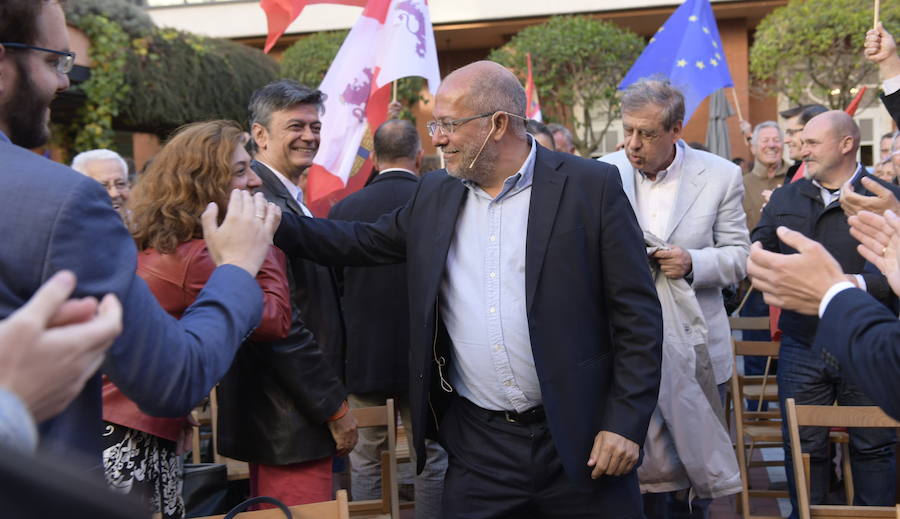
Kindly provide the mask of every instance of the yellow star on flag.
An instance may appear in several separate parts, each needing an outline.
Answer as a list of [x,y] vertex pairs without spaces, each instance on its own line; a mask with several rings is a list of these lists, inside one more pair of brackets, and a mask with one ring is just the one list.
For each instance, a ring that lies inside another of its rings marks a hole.
[[686,66],[687,65],[687,61],[683,59],[677,61],[677,66],[682,68]]
[[715,53],[714,55],[716,59],[721,60],[722,58],[720,54],[719,53]]
[[651,40],[650,38],[649,43],[651,43],[655,42],[655,37],[651,37]]
[[714,48],[718,48],[717,42],[713,41],[711,42]]
[[711,58],[710,63],[712,66],[716,66],[718,65],[718,61],[714,59],[712,59]]
[[695,65],[696,65],[697,68],[702,70],[703,69],[705,68],[705,64],[701,61],[696,61]]
[[696,22],[698,19],[698,17],[696,15],[692,15],[687,19],[692,22]]
[[708,28],[707,27],[703,27],[702,30],[705,34],[710,34],[710,32]]
[[663,26],[661,26],[658,30],[657,32],[661,32],[663,31],[665,27]]

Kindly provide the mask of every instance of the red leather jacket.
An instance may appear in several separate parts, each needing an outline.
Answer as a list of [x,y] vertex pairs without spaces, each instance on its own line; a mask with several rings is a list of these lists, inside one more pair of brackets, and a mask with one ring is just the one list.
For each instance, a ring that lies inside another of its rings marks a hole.
[[[138,253],[137,273],[145,281],[164,309],[176,319],[180,319],[183,313],[195,300],[216,267],[202,239],[195,239],[179,245],[173,254],[162,254],[151,248]],[[256,278],[264,293],[264,306],[261,322],[249,338],[260,341],[273,341],[283,338],[288,334],[291,323],[290,289],[286,275],[286,260],[284,254],[277,248],[272,246]],[[103,392],[103,420],[145,432],[169,440],[176,441],[185,422],[186,418],[157,418],[145,414],[112,383],[104,375]]]

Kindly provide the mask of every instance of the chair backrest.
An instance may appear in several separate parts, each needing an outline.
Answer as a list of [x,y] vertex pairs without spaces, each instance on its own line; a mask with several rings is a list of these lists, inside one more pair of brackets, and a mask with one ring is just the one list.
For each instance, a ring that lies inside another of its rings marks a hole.
[[801,519],[811,519],[811,517],[833,517],[837,515],[849,517],[893,518],[896,511],[893,507],[855,506],[835,506],[819,505],[811,506],[809,500],[809,489],[806,483],[799,433],[799,427],[806,426],[855,428],[860,427],[900,428],[900,422],[889,417],[877,406],[827,406],[797,405],[792,397],[786,401],[787,416],[791,447],[791,454],[794,465],[795,479],[798,506]]
[[381,454],[382,497],[378,500],[354,501],[350,503],[350,509],[355,513],[370,513],[389,514],[392,519],[399,519],[399,486],[398,488],[396,415],[393,399],[387,399],[385,405],[351,409],[353,415],[359,428],[376,427],[387,427],[387,449]]
[[[349,519],[349,506],[348,502],[347,491],[342,489],[337,491],[335,500],[331,501],[315,503],[303,505],[289,506],[293,519]],[[285,519],[284,513],[278,509],[267,509],[257,511],[245,512],[236,515],[234,519]],[[209,516],[201,519],[222,519],[225,515],[218,515],[216,516]]]
[[763,330],[770,331],[770,323],[768,315],[761,317],[729,317],[729,324],[732,331],[741,330]]

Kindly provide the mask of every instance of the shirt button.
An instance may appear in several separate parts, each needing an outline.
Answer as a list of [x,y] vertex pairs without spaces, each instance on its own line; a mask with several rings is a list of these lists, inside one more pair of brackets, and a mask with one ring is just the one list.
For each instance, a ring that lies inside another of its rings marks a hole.
[[495,272],[491,272],[489,275],[490,278],[492,279],[496,278],[496,274]]
[[506,380],[505,382],[504,380],[504,385],[508,387],[512,385],[512,382],[510,380]]
[[496,241],[496,237],[495,235],[491,235],[489,238],[491,242],[495,242]]
[[493,306],[489,308],[489,312],[492,314],[496,312],[495,307],[493,307]]

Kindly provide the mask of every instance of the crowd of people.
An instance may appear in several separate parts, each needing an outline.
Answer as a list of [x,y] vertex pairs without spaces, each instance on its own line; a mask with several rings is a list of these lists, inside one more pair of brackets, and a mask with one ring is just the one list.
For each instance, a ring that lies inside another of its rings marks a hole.
[[[304,201],[305,176],[319,148],[323,94],[289,79],[259,87],[249,101],[249,129],[224,119],[192,123],[174,133],[132,185],[125,160],[112,150],[89,150],[75,156],[70,169],[27,150],[47,143],[50,100],[68,87],[72,61],[62,7],[56,1],[11,0],[0,5],[0,166],[3,177],[0,268],[0,468],[6,482],[1,501],[12,516],[133,517],[141,512],[183,518],[181,458],[193,426],[189,411],[218,386],[218,452],[249,463],[251,495],[270,495],[289,505],[328,500],[348,460],[353,499],[377,499],[385,432],[358,428],[351,410],[396,400],[415,467],[415,515],[420,518],[585,517],[708,517],[710,500],[741,491],[740,473],[723,412],[728,384],[735,370],[723,290],[743,283],[748,293],[740,314],[760,317],[780,307],[779,409],[789,397],[801,404],[875,405],[900,418],[900,215],[900,135],[885,134],[873,172],[858,162],[859,128],[849,115],[817,105],[797,106],[748,130],[753,162],[747,168],[684,143],[684,95],[663,79],[641,79],[622,92],[622,149],[597,160],[578,157],[568,128],[526,120],[526,93],[514,74],[493,61],[478,61],[446,75],[434,99],[428,133],[446,163],[443,170],[426,167],[417,128],[410,122],[392,118],[374,131],[374,175],[367,186],[336,204],[327,218],[313,218]],[[896,432],[850,431],[850,452],[858,505],[894,505]],[[868,33],[864,53],[880,70],[887,110],[900,120],[900,60],[893,37],[880,25]],[[811,501],[824,502],[830,470],[826,430],[805,427],[800,440],[811,458]],[[743,367],[748,375],[765,368],[749,357]],[[790,454],[786,471],[793,496]]]

